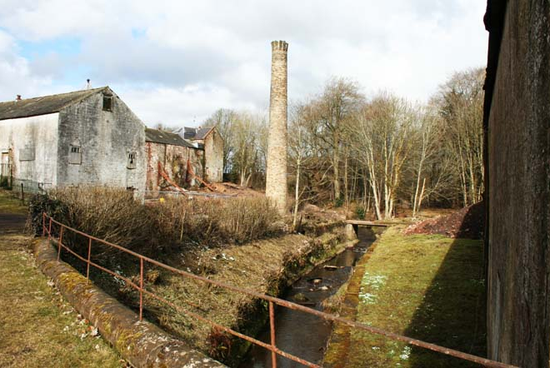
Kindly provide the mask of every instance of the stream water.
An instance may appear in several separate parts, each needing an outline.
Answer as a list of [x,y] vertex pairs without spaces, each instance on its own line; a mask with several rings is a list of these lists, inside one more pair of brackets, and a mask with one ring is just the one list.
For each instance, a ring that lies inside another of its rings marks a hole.
[[[293,284],[286,293],[283,298],[290,301],[323,311],[322,302],[335,293],[350,277],[355,264],[367,250],[375,239],[374,232],[367,228],[359,228],[359,235],[360,242],[328,261],[316,267],[309,273]],[[331,323],[313,315],[279,307],[275,310],[276,344],[279,349],[311,362],[320,363],[323,357],[325,348],[332,329]],[[271,367],[271,352],[259,346],[253,346],[246,359],[239,368],[258,368]],[[302,365],[281,356],[277,356],[277,367],[302,367]],[[269,324],[257,339],[269,343],[270,339]]]

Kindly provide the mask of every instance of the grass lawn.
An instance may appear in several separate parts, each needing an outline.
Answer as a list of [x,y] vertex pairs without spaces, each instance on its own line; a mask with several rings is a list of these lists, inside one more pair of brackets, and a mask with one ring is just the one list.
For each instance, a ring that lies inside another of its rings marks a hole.
[[[481,356],[485,355],[485,325],[484,284],[482,278],[483,241],[462,239],[452,239],[437,235],[417,235],[405,236],[401,234],[402,227],[392,227],[383,234],[369,260],[365,263],[364,274],[359,274],[360,282],[356,317],[357,321],[393,332]],[[414,347],[379,336],[352,330],[344,340],[338,335],[329,347],[326,358],[330,362],[330,356],[337,356],[340,362],[331,362],[333,366],[362,367],[467,367],[473,364]]]
[[20,231],[23,225],[9,220],[18,217],[15,215],[25,213],[26,209],[20,205],[20,201],[12,199],[6,192],[0,191],[0,219],[3,225],[0,230],[0,367],[120,367],[126,365],[107,343],[102,340],[85,321],[78,318],[75,311],[51,285],[48,280],[34,265],[34,258],[28,249],[33,239]]
[[14,192],[10,191],[2,190],[0,188],[0,213],[7,214],[27,214],[27,207],[22,205],[21,200],[16,198]]

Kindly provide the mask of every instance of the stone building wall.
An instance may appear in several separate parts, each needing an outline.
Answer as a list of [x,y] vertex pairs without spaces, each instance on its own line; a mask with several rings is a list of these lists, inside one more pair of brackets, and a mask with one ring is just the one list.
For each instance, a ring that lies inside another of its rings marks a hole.
[[215,128],[206,138],[204,141],[205,172],[205,178],[208,182],[212,183],[223,182],[223,164],[224,142],[221,136]]
[[18,190],[22,182],[26,190],[36,192],[39,187],[47,189],[58,184],[56,175],[57,163],[58,122],[59,118],[58,112],[40,116],[0,120],[0,153],[8,153],[14,179],[14,187]]
[[[104,110],[103,93],[97,93],[62,110],[59,115],[58,164],[57,168],[58,186],[83,184],[90,185],[102,185],[126,188],[133,188],[142,193],[145,188],[146,166],[145,148],[145,126],[126,105],[122,100],[111,91],[107,90],[107,94],[112,95],[110,110]],[[70,152],[80,146],[80,164],[77,152]]]
[[270,97],[269,125],[268,148],[266,178],[266,195],[272,199],[281,214],[286,214],[287,208],[287,100],[287,56],[288,44],[283,41],[272,41],[272,48],[271,92]]
[[489,63],[486,87],[487,93],[486,105],[488,197],[488,235],[488,352],[490,358],[523,367],[548,367],[549,360],[550,324],[549,278],[550,270],[549,234],[550,196],[550,2],[538,0],[510,0],[506,2],[489,0],[486,23],[490,33]]

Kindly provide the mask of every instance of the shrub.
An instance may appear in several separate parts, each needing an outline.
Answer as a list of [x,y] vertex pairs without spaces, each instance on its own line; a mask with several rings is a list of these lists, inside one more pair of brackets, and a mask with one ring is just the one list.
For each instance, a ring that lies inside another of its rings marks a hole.
[[361,206],[357,206],[355,210],[355,213],[358,219],[363,220],[365,219],[366,211],[365,213],[365,208]]
[[42,230],[43,220],[42,215],[44,212],[56,219],[64,219],[67,212],[67,208],[62,201],[53,198],[46,194],[35,194],[30,198],[29,207],[30,226],[34,235],[42,235]]
[[175,240],[182,241],[186,238],[199,242],[211,244],[236,243],[243,243],[270,235],[278,229],[274,224],[279,218],[277,211],[273,205],[265,198],[197,199],[190,199],[183,197],[169,199],[159,206],[158,227],[164,229],[169,229],[173,236],[165,233],[165,237]]
[[[134,200],[132,193],[125,190],[100,187],[77,187],[52,190],[48,195],[37,195],[31,199],[31,209],[34,228],[37,233],[41,233],[42,218],[41,213],[45,211],[57,220],[73,228],[107,241],[157,258],[160,250],[177,249],[187,245],[199,243],[211,246],[217,246],[230,243],[243,243],[270,235],[277,230],[278,213],[266,198],[192,199],[185,197],[170,198],[156,206],[146,206]],[[68,232],[64,239],[81,255],[87,254],[87,242],[81,237]],[[112,248],[94,243],[94,257],[106,258],[117,251]]]
[[[134,200],[131,192],[121,189],[90,187],[70,187],[50,191],[47,195],[37,195],[32,198],[30,203],[33,227],[36,232],[42,221],[41,214],[44,211],[58,221],[86,233],[105,240],[150,255],[155,244],[151,243],[153,231],[150,220],[149,209]],[[66,231],[66,240],[77,252],[83,255],[87,253],[87,244],[81,237]],[[114,251],[109,247],[94,243],[94,254],[100,257],[105,257]]]

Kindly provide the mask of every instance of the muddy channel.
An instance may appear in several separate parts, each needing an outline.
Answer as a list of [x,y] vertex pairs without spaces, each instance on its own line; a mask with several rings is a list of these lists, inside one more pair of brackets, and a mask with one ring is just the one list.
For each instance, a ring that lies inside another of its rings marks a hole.
[[[335,294],[342,285],[348,281],[356,263],[366,252],[375,239],[375,233],[367,228],[359,228],[359,241],[353,248],[349,248],[330,260],[318,266],[291,286],[282,298],[318,310],[323,311],[323,301]],[[332,330],[332,324],[316,316],[279,307],[275,310],[276,344],[279,349],[306,360],[318,364],[322,361],[327,342]],[[271,367],[271,352],[259,346],[253,346],[240,368],[256,368]],[[303,367],[303,365],[278,355],[277,360],[277,367]],[[270,338],[269,325],[263,330],[258,339],[269,344]]]

